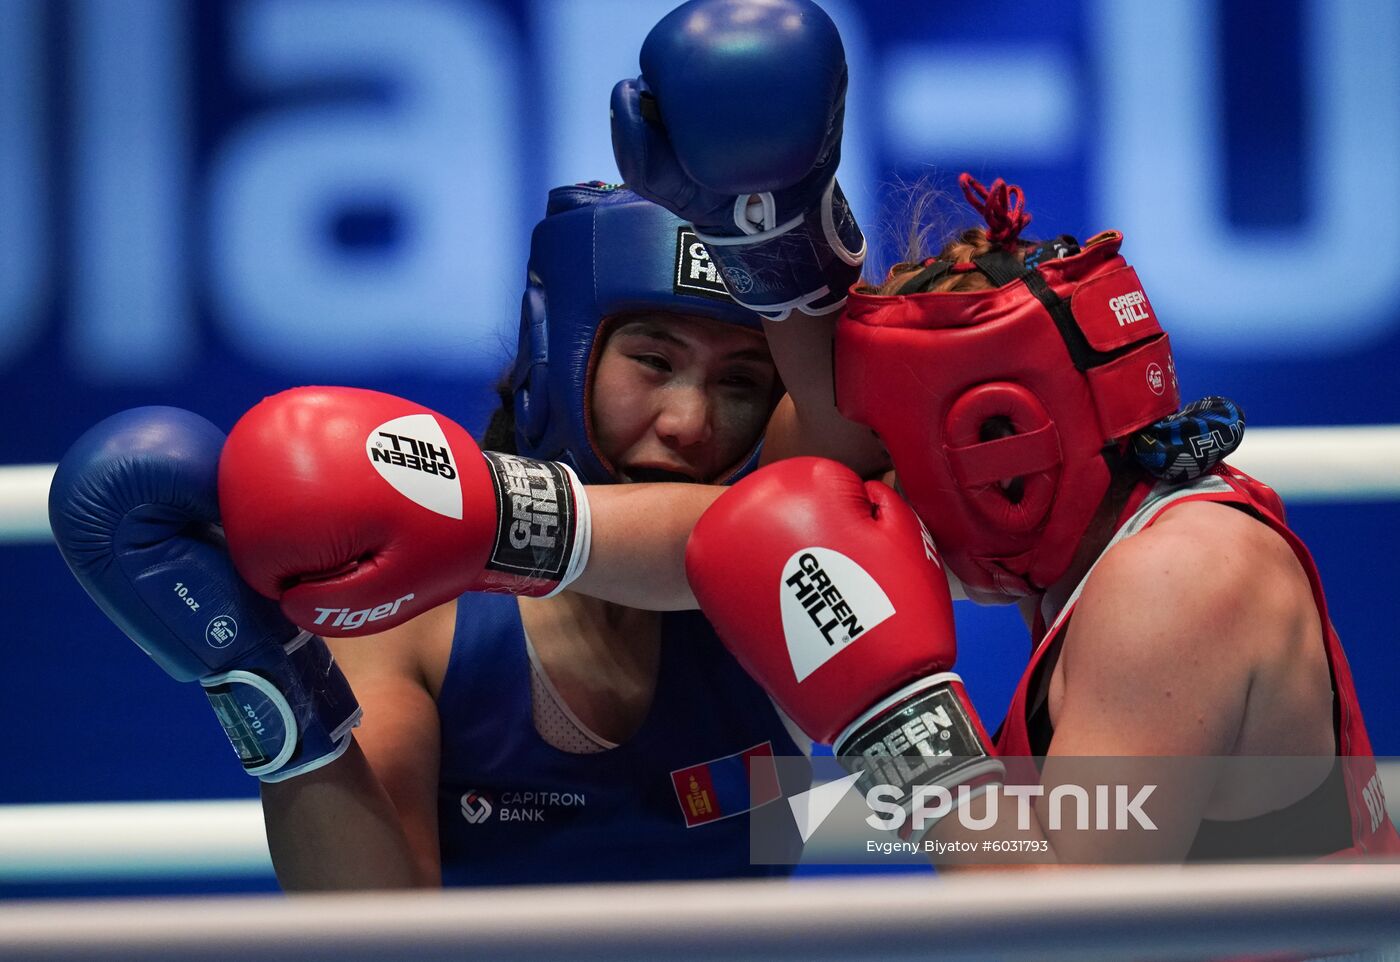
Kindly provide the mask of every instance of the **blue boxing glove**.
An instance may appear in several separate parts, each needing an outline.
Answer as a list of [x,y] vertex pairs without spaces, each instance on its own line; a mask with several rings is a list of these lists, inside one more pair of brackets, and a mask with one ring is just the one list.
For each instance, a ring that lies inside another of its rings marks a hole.
[[48,496],[50,523],[62,555],[81,585],[114,623],[177,681],[199,680],[248,773],[274,782],[324,766],[345,752],[361,708],[323,641],[289,623],[274,603],[256,594],[235,574],[219,523],[216,473],[225,435],[204,418],[176,408],[144,407],[114,415],[83,434],[60,462]]
[[690,0],[663,18],[649,33],[641,52],[642,77],[617,83],[611,101],[613,147],[621,175],[633,190],[694,224],[736,301],[766,317],[781,321],[794,309],[819,315],[840,309],[864,262],[866,244],[834,177],[839,162],[847,78],[842,42],[832,20],[810,0]]

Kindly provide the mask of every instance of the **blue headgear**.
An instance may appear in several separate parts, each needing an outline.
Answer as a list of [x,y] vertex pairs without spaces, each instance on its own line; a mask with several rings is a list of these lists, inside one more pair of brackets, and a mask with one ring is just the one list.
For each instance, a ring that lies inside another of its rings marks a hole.
[[[585,483],[606,483],[617,479],[593,442],[587,392],[597,362],[599,325],[608,316],[643,311],[663,311],[714,319],[761,331],[761,319],[729,298],[710,256],[687,223],[625,188],[593,183],[551,189],[546,215],[533,231],[517,356],[512,376],[517,449],[520,455],[569,463]],[[727,484],[757,465],[757,446],[719,481]]]

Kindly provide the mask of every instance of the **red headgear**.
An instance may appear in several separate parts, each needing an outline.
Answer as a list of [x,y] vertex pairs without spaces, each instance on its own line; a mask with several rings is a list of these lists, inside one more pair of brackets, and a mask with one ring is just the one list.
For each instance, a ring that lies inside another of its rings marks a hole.
[[[1015,238],[1029,218],[1020,209],[1020,190],[997,181],[989,191],[964,174],[963,190],[988,220],[998,249],[965,265],[933,260],[895,296],[852,292],[836,331],[836,394],[842,414],[875,430],[891,454],[903,493],[924,521],[953,572],[967,586],[1016,596],[1044,588],[1062,576],[1110,484],[1111,466],[1131,432],[1177,411],[1179,395],[1170,347],[1133,268],[1118,254],[1122,236],[1110,230],[1091,239],[1082,251],[1070,237],[1034,247]],[[966,292],[928,292],[921,289],[945,273],[977,270],[990,279],[992,289]],[[1024,261],[1010,251],[1027,250]]]

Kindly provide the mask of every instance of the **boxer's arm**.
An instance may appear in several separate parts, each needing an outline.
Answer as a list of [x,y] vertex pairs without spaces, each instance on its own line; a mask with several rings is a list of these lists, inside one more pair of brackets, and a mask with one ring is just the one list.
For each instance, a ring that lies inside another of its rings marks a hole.
[[890,469],[888,454],[871,429],[844,418],[837,409],[834,387],[833,349],[836,313],[817,316],[798,312],[782,322],[764,321],[769,348],[788,393],[775,412],[768,427],[762,459],[765,464],[793,456],[813,455],[839,461],[868,479]]
[[416,862],[393,805],[357,743],[353,743],[339,760],[302,778],[262,785],[262,802],[269,847],[279,884],[287,892],[410,888],[436,884],[436,878],[427,876]]
[[[1137,772],[1125,769],[1125,777],[1156,785],[1149,808],[1157,830],[1130,834],[1122,844],[1131,858],[1137,845],[1145,861],[1184,858],[1219,785],[1223,758],[1237,752],[1250,707],[1276,698],[1264,667],[1294,646],[1303,609],[1311,609],[1311,596],[1304,582],[1301,600],[1288,590],[1291,575],[1304,576],[1281,540],[1276,551],[1258,549],[1276,536],[1244,514],[1222,505],[1185,505],[1163,521],[1113,548],[1090,577],[1062,653],[1064,689],[1046,765],[1048,779],[1072,777],[1082,758],[1140,758]],[[1065,862],[1091,860],[1107,833],[1062,833],[1055,847]],[[1301,754],[1309,743],[1301,737],[1291,743]],[[1323,720],[1330,723],[1330,696]]]
[[[1043,854],[1002,856],[1010,868],[1033,860],[1065,865],[1180,861],[1188,852],[1219,783],[1222,759],[1235,752],[1250,702],[1269,697],[1258,688],[1260,664],[1298,632],[1292,604],[1277,589],[1288,577],[1233,536],[1227,525],[1155,526],[1112,548],[1093,571],[1068,629],[1058,669],[1061,689],[1051,688],[1054,729],[1028,831],[1017,829],[1015,809],[1004,806],[995,828],[968,834],[952,817],[939,823],[934,837],[941,840],[998,838],[1045,841]],[[1152,828],[1128,815],[1124,830],[1076,830],[1069,816],[1052,826],[1047,799],[1060,786],[1087,786],[1091,798],[1096,784],[1125,785],[1128,799],[1147,791],[1140,807]]]
[[629,607],[651,610],[679,610],[699,607],[685,575],[684,558],[686,542],[700,515],[727,489],[723,486],[675,483],[642,483],[587,486],[587,491],[593,522],[591,549],[587,566],[570,589]]
[[287,890],[368,889],[439,886],[441,878],[436,802],[440,751],[439,718],[428,680],[434,651],[446,652],[450,642],[456,604],[447,604],[380,635],[327,642],[348,679],[363,688],[361,703],[366,715],[351,747],[339,761],[302,778],[263,786],[262,799],[270,848],[280,884]]

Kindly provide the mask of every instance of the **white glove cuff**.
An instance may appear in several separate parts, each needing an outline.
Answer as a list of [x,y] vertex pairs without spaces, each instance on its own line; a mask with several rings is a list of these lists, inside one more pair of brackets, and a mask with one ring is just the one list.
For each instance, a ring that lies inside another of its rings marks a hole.
[[570,586],[585,571],[591,552],[591,511],[585,487],[575,472],[569,465],[561,463],[573,493],[576,510],[576,520],[572,550],[559,583],[543,597],[553,597]]

